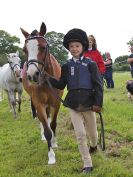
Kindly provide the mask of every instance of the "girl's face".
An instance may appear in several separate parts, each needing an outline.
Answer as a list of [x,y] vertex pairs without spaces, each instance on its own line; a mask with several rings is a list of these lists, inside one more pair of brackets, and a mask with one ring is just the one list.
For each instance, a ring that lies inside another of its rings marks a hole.
[[94,42],[94,41],[93,37],[89,36],[88,38],[89,44],[89,48],[92,48],[92,46]]
[[69,45],[69,50],[72,56],[75,58],[79,59],[80,55],[83,51],[83,45],[79,42],[70,42]]
[[110,60],[110,54],[108,53],[104,53],[106,54],[106,58],[109,58]]

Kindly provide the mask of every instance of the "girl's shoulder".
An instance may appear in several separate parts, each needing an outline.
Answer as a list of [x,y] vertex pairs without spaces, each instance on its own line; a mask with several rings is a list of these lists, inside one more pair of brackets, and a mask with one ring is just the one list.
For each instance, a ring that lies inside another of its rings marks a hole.
[[94,63],[96,62],[91,59],[92,58],[86,57],[84,57],[83,61],[87,63]]

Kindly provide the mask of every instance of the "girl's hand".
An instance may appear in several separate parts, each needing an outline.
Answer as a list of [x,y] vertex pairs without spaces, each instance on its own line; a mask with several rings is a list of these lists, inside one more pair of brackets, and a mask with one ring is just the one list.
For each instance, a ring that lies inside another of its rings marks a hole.
[[102,109],[100,106],[93,105],[92,107],[92,111],[97,112],[95,113],[100,113]]
[[26,76],[27,74],[27,66],[26,61],[23,66],[23,70],[22,68],[21,73],[22,78]]

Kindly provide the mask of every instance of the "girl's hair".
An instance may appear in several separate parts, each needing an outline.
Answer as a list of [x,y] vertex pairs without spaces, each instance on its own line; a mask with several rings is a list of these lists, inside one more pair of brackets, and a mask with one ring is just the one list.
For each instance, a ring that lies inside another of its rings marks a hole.
[[88,41],[90,36],[91,37],[93,41],[92,48],[94,50],[98,49],[97,48],[97,45],[96,40],[94,36],[95,35],[89,35],[88,37]]

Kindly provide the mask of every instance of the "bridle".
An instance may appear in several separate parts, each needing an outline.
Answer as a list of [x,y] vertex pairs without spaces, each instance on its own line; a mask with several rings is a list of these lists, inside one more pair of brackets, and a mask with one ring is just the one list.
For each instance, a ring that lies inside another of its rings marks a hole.
[[12,67],[12,62],[8,61],[10,68],[15,76],[15,72],[14,69],[17,65],[20,69],[20,65],[18,64],[14,64]]
[[[45,40],[46,41],[46,45],[44,50],[45,50],[44,62],[36,59],[32,59],[26,62],[27,64],[27,70],[28,68],[31,64],[35,66],[37,68],[37,72],[38,71],[40,76],[42,76],[42,75],[47,67],[48,65],[46,58],[48,53],[49,53],[49,46],[46,40],[43,36],[32,36],[34,37],[30,37],[26,38],[25,42],[33,39],[39,39],[40,38]],[[39,68],[37,64],[38,64],[42,65],[41,69]]]

